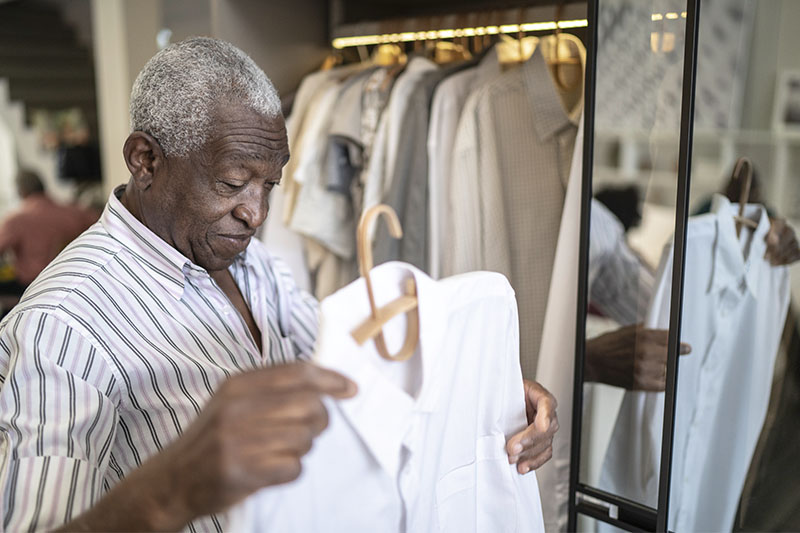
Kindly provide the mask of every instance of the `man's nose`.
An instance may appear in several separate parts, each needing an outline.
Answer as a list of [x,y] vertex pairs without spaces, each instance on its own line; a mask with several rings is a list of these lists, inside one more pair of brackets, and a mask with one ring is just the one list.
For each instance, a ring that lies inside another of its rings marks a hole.
[[268,194],[261,192],[249,194],[247,199],[235,207],[233,213],[234,217],[244,222],[250,229],[256,229],[263,223],[267,216],[269,208],[268,201]]

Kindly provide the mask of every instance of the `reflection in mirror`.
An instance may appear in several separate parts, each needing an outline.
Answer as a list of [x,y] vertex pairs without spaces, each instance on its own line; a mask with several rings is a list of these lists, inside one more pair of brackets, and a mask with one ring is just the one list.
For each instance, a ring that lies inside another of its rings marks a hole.
[[[709,0],[701,3],[692,168],[683,298],[681,340],[692,352],[679,358],[668,527],[672,531],[793,530],[800,528],[800,484],[795,453],[800,440],[800,379],[797,322],[791,299],[790,265],[799,255],[792,227],[800,216],[800,166],[800,77],[796,53],[800,40],[793,26],[800,17],[800,2],[765,0]],[[585,409],[590,436],[611,435],[604,453],[595,442],[584,442],[584,455],[602,457],[599,470],[586,470],[585,480],[596,474],[599,487],[653,506],[657,500],[664,404],[663,393],[625,391],[618,410],[609,393],[593,391],[594,399]],[[674,226],[674,210],[667,198],[660,198],[653,171],[644,199],[639,235],[630,231],[627,242],[649,266],[658,265],[644,314],[644,327],[659,329],[669,327],[673,251],[667,246]],[[653,129],[647,138],[653,162],[675,163],[674,139]],[[648,219],[660,210],[670,222],[653,231]],[[601,99],[602,32],[598,63],[598,106]],[[598,193],[599,157],[595,161],[595,192]],[[647,335],[638,335],[637,353],[641,350]],[[617,417],[610,430],[606,424],[610,413]],[[587,342],[587,368],[593,354]],[[597,407],[597,396],[604,398],[603,408]],[[598,123],[596,151],[601,137]],[[624,149],[618,159],[627,161]]]
[[[793,1],[715,1],[729,13],[738,14],[746,31],[731,34],[700,25],[699,48],[717,57],[717,71],[698,71],[696,96],[705,105],[696,112],[691,188],[684,289],[682,339],[696,347],[692,356],[680,360],[676,393],[675,444],[673,457],[669,528],[677,531],[796,530],[800,527],[800,494],[798,490],[796,449],[800,442],[797,393],[800,389],[797,372],[798,347],[781,341],[798,335],[795,313],[789,311],[791,295],[790,271],[786,265],[797,258],[797,243],[792,237],[792,221],[800,218],[798,166],[800,155],[800,81],[797,77],[797,52],[800,42],[795,25],[800,16],[800,5]],[[716,100],[718,86],[732,86],[737,97],[726,103]],[[719,13],[711,3],[701,5],[701,18],[717,19]],[[737,56],[731,50],[745,50]]]
[[[648,492],[624,482],[631,467],[627,437],[614,424],[630,390],[664,391],[667,333],[647,327],[646,322],[658,261],[674,229],[682,78],[686,1],[600,0],[599,7],[595,130],[594,134],[593,199],[591,207],[589,245],[589,285],[586,333],[584,404],[579,481],[654,508],[658,481],[658,468],[647,471]],[[660,428],[663,418],[654,416],[651,423]]]

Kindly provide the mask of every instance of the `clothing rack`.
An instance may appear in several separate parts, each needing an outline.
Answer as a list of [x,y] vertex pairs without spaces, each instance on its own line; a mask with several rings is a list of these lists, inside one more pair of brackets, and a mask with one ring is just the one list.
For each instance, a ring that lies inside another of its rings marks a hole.
[[[336,51],[361,47],[389,44],[401,46],[406,43],[419,44],[450,40],[454,42],[481,39],[485,42],[492,37],[504,37],[510,35],[521,37],[528,33],[554,32],[561,29],[573,33],[582,39],[588,27],[586,5],[579,0],[529,0],[510,3],[500,2],[487,3],[467,0],[442,7],[440,11],[432,12],[427,2],[414,2],[405,10],[397,12],[375,8],[376,12],[361,13],[362,17],[348,16],[334,10],[330,30],[332,48]],[[344,5],[350,0],[338,0]]]
[[588,23],[587,19],[574,19],[558,21],[532,22],[517,24],[512,24],[483,26],[396,33],[386,33],[378,35],[366,35],[335,38],[332,42],[333,48],[338,49],[349,47],[382,44],[391,44],[403,42],[410,42],[490,35],[527,33],[528,32],[551,31],[558,29],[569,29],[587,27]]

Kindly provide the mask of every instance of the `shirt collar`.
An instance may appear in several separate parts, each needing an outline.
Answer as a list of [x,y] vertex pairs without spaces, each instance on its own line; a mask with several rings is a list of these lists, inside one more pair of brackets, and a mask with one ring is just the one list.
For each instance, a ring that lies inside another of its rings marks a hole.
[[[315,359],[318,364],[339,371],[357,383],[359,391],[355,398],[338,402],[339,408],[387,474],[393,477],[398,473],[401,449],[413,426],[414,416],[434,411],[442,392],[438,386],[439,366],[446,320],[443,298],[435,281],[410,265],[394,262],[382,264],[370,272],[375,288],[396,286],[409,274],[416,282],[420,319],[420,334],[418,350],[412,357],[422,357],[422,383],[416,400],[404,392],[381,371],[372,340],[358,347],[349,333],[364,317],[358,317],[354,323],[350,322],[337,311],[343,301],[356,302],[359,310],[367,310],[366,284],[361,278],[321,304],[322,315]],[[388,298],[376,296],[379,305]]]
[[479,62],[475,69],[476,78],[475,79],[474,87],[479,87],[488,82],[494,79],[501,74],[501,69],[496,48],[492,47]]
[[[153,278],[163,286],[167,292],[177,299],[182,297],[187,276],[191,273],[209,275],[205,269],[193,263],[185,256],[154,233],[129,212],[119,199],[126,185],[121,185],[111,193],[100,220],[106,231],[143,265]],[[250,246],[254,245],[255,239],[251,239],[250,244],[245,251],[234,259],[234,264],[241,268],[251,266],[249,262]]]
[[520,68],[520,72],[529,97],[531,108],[535,119],[534,124],[540,140],[544,141],[549,139],[567,127],[577,127],[580,116],[580,106],[569,116],[564,109],[562,102],[553,81],[552,76],[539,47],[537,47],[533,54]]
[[[744,216],[759,223],[754,230],[743,228],[739,237],[736,236],[734,216],[738,214],[738,204],[733,204],[723,195],[715,194],[712,201],[712,213],[716,215],[717,236],[714,253],[714,264],[712,268],[711,290],[716,292],[726,288],[736,289],[745,285],[754,298],[757,297],[757,283],[765,263],[763,258],[766,250],[765,240],[770,224],[765,208],[761,205],[749,204],[745,206]],[[742,250],[746,243],[749,235],[749,250]]]

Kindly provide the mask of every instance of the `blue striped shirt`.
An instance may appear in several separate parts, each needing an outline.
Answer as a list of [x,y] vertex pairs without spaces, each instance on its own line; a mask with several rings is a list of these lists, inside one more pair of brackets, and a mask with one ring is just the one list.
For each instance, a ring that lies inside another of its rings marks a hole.
[[[250,369],[308,358],[317,334],[317,301],[296,287],[289,270],[254,240],[229,268],[263,336],[263,350],[258,349],[242,317],[206,271],[189,260],[138,221],[121,204],[114,191],[100,220],[70,245],[37,278],[11,313],[0,324],[0,432],[6,448],[0,479],[0,513],[5,531],[53,529],[81,514],[132,471],[179,436],[197,416],[216,389],[227,377]],[[221,531],[225,525],[223,516],[208,516],[189,524],[190,531]]]

